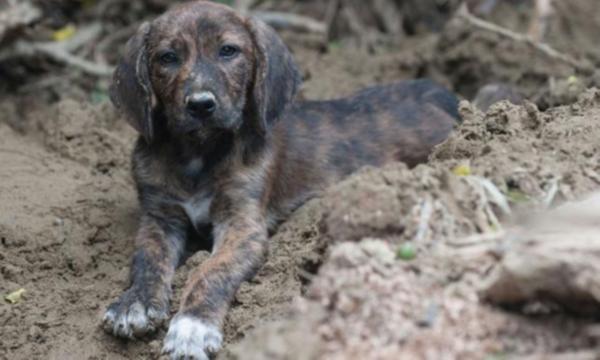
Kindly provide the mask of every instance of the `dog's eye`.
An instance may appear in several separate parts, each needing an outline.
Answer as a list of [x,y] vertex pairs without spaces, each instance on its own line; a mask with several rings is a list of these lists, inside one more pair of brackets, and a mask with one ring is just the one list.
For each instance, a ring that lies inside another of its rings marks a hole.
[[171,65],[176,64],[179,60],[178,55],[173,52],[167,52],[159,56],[159,62],[163,65]]
[[225,45],[220,48],[219,52],[219,56],[222,58],[226,59],[230,59],[237,55],[239,53],[239,49],[235,46],[231,45]]

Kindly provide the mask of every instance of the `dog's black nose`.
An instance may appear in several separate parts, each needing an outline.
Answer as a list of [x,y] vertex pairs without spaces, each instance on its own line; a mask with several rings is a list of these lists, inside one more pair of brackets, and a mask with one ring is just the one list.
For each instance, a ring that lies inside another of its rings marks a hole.
[[212,114],[216,109],[217,105],[215,97],[211,92],[206,91],[204,92],[195,93],[186,97],[186,103],[187,111],[191,114],[197,116],[207,116]]

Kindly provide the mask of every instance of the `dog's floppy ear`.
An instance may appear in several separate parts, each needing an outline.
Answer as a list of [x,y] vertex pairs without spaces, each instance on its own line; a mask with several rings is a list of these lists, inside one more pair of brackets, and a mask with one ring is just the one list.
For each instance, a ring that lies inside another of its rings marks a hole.
[[256,19],[250,18],[248,22],[249,30],[253,38],[255,50],[255,69],[254,82],[249,99],[256,127],[260,134],[264,134],[280,116],[285,108],[294,98],[301,83],[301,78],[299,70],[294,61],[292,55],[281,39],[271,27]]
[[152,114],[156,101],[149,78],[148,59],[146,48],[146,42],[150,29],[150,24],[146,21],[139,28],[134,36],[127,41],[125,52],[120,61],[113,75],[113,80],[110,90],[110,97],[113,103],[116,107],[124,112],[128,122],[149,142],[153,139],[153,123]]

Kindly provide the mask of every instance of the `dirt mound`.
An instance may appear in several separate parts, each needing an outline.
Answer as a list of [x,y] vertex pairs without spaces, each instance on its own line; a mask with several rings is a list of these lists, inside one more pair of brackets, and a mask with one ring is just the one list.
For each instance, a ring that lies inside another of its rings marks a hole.
[[540,214],[534,219],[527,222],[498,237],[499,244],[507,249],[501,256],[501,261],[487,277],[482,288],[483,298],[499,304],[516,306],[537,301],[551,310],[556,303],[573,313],[585,316],[594,316],[600,309],[600,285],[596,276],[598,260],[595,255],[600,247],[600,227],[598,227],[598,214],[600,210],[600,192],[597,192],[581,201],[567,203],[551,211]]
[[[393,359],[398,358],[440,359],[445,358],[477,359],[487,356],[517,356],[562,353],[592,356],[596,339],[592,332],[594,320],[569,316],[555,307],[547,308],[534,302],[525,304],[514,313],[490,306],[480,299],[480,291],[489,272],[501,256],[497,244],[485,239],[500,237],[503,231],[502,219],[525,208],[530,211],[575,198],[600,187],[598,144],[592,140],[600,135],[600,91],[590,90],[575,104],[540,113],[531,102],[521,107],[505,103],[497,104],[485,115],[465,103],[460,107],[465,121],[449,140],[437,148],[430,163],[410,170],[401,165],[392,165],[382,169],[366,169],[329,190],[323,198],[324,211],[321,222],[322,240],[331,246],[325,262],[289,323],[272,325],[259,329],[232,352],[240,359],[246,354],[258,351],[258,358],[278,358],[299,359],[324,357],[334,359],[361,358]],[[269,353],[273,342],[284,343],[281,327],[291,337],[303,328],[316,329],[318,340],[310,337],[304,340],[319,348],[319,356],[309,357],[286,351]],[[407,243],[416,247],[416,258],[406,262],[398,259]],[[596,256],[590,253],[588,260],[593,262]],[[568,253],[557,258],[569,259]]]
[[508,196],[509,200],[520,203],[545,197],[548,206],[555,200],[571,200],[582,194],[596,189],[600,183],[598,173],[600,171],[598,155],[600,149],[595,139],[598,123],[597,107],[600,99],[599,90],[589,90],[583,94],[578,102],[569,106],[551,109],[542,113],[531,103],[527,103],[523,106],[517,106],[506,103],[496,104],[485,116],[469,105],[463,103],[462,114],[464,122],[451,138],[437,148],[431,158],[436,161],[446,161],[452,166],[468,163],[475,174],[491,179]]

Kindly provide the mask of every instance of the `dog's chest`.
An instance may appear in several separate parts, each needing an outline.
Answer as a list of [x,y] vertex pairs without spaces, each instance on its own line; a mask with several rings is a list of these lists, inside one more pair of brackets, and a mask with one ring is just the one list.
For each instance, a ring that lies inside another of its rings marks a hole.
[[210,215],[210,207],[212,203],[213,197],[212,193],[207,191],[201,191],[188,199],[184,201],[180,204],[184,210],[188,217],[191,223],[197,228],[201,226],[211,224]]
[[183,176],[191,187],[192,195],[180,203],[191,223],[197,228],[210,223],[210,208],[213,197],[212,191],[209,190],[207,184],[202,184],[207,187],[203,189],[202,188],[198,189],[192,184],[196,184],[198,180],[203,178],[203,162],[201,158],[196,158],[187,163],[183,168]]

